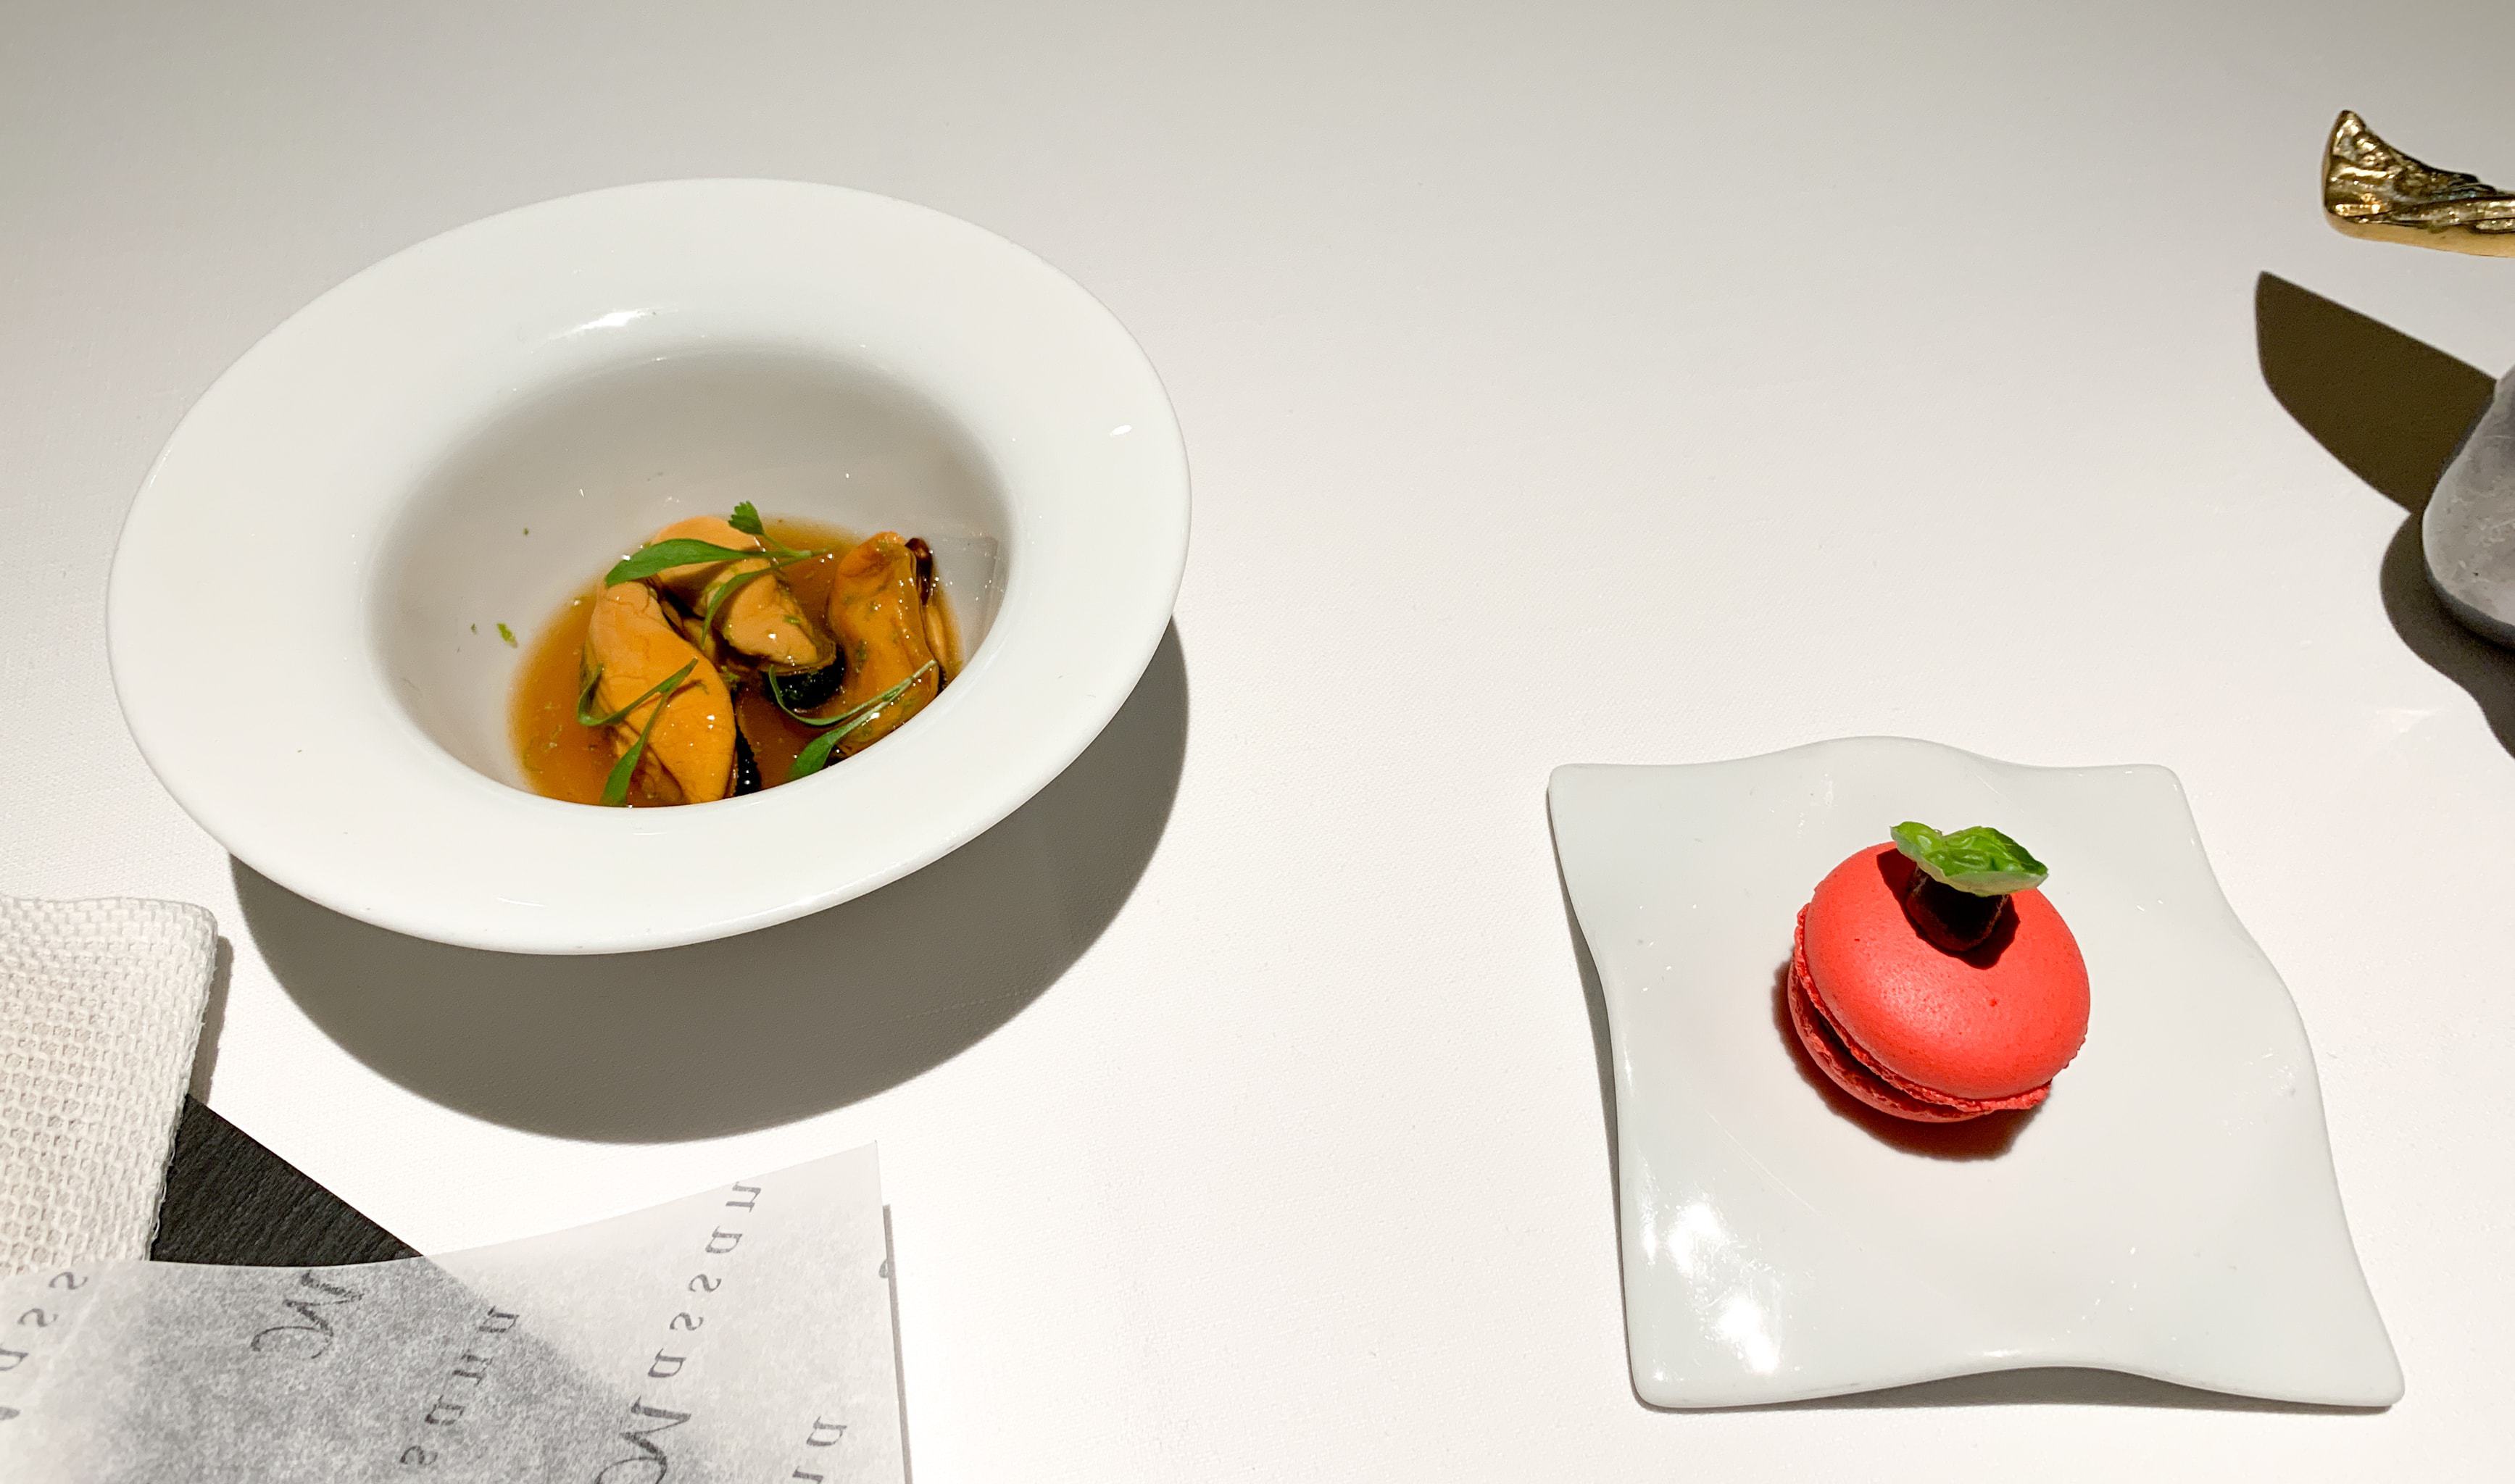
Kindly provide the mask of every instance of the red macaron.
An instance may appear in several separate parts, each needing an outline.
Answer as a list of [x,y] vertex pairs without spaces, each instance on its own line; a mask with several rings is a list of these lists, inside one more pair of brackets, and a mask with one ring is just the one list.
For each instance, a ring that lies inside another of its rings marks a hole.
[[1793,1026],[1811,1058],[1844,1092],[1882,1112],[1913,1121],[1947,1122],[2034,1107],[2047,1098],[2051,1081],[2076,1055],[2087,1032],[2090,999],[2086,970],[2072,931],[2039,889],[2015,890],[1987,939],[1961,953],[1936,945],[1917,925],[1905,905],[1917,866],[1891,843],[1862,849],[1831,871],[1799,915],[1787,994]]

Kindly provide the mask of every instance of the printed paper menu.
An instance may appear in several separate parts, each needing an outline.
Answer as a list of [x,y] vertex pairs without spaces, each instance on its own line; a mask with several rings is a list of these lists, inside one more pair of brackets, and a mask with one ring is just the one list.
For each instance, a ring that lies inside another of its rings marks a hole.
[[0,1279],[0,1480],[89,1481],[587,1481],[591,1484],[898,1481],[906,1477],[887,1243],[875,1149],[866,1147],[569,1231],[437,1257],[331,1268],[244,1268],[127,1261],[66,1267]]

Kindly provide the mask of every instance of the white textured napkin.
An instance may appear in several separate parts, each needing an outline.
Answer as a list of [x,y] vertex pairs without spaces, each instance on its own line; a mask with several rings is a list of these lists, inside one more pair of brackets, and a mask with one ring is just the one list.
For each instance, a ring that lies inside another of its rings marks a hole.
[[74,1259],[144,1257],[152,1237],[168,1156],[188,1079],[215,960],[215,920],[198,906],[140,899],[47,902],[0,897],[0,1276]]

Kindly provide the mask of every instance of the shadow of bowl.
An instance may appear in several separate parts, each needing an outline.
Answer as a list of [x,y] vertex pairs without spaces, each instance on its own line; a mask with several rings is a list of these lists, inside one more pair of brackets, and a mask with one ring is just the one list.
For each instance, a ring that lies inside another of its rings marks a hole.
[[1127,703],[1075,763],[1019,809],[960,850],[894,884],[828,911],[732,939],[639,954],[563,958],[499,954],[413,939],[329,911],[231,862],[238,899],[255,943],[282,986],[327,1034],[372,1069],[426,1098],[493,1123],[564,1137],[639,1143],[714,1136],[787,1123],[869,1096],[942,1063],[1008,1021],[1053,983],[1112,922],[1146,867],[1167,823],[1184,759],[1189,700],[1182,649],[1174,625]]

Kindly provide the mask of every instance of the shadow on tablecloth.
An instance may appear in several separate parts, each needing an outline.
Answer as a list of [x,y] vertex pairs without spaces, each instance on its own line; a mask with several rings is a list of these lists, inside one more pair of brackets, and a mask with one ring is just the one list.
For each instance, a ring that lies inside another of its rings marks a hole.
[[656,1141],[711,1136],[787,1123],[866,1097],[940,1064],[1002,1026],[1052,985],[1115,918],[1146,867],[1167,823],[1185,756],[1189,686],[1176,627],[1167,633],[1139,684],[1102,734],[1062,775],[995,828],[942,860],[873,893],[804,919],[726,940],[640,954],[564,958],[496,954],[409,938],[329,911],[234,863],[235,889],[254,941],[283,987],[327,1034],[376,1071],[427,1098],[501,1125],[580,1139]]
[[2419,538],[2419,518],[2440,474],[2493,395],[2493,377],[2377,321],[2266,272],[2257,278],[2255,300],[2257,347],[2263,378],[2272,394],[2305,432],[2350,471],[2408,514],[2382,557],[2378,582],[2386,614],[2405,643],[2422,660],[2471,694],[2502,747],[2515,754],[2515,656],[2464,629],[2446,611],[2429,583]]

